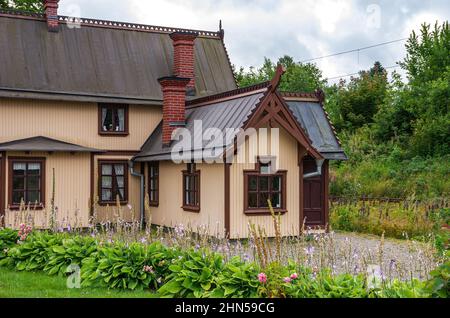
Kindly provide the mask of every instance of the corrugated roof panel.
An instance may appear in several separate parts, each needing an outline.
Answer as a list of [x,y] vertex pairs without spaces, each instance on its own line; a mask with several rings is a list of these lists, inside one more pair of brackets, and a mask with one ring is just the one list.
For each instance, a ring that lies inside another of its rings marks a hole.
[[[96,27],[84,25],[80,28],[69,28],[65,25],[61,25],[60,31],[56,33],[48,32],[45,21],[24,19],[0,16],[0,89],[15,89],[60,92],[83,95],[96,94],[133,97],[137,99],[162,99],[162,94],[158,81],[159,77],[171,75],[172,70],[173,48],[169,34]],[[233,75],[223,43],[219,37],[197,37],[195,44],[195,52],[196,88],[199,95],[209,95],[236,89]]]
[[[216,128],[220,130],[225,134],[227,128],[241,128],[247,117],[263,95],[263,92],[253,94],[206,105],[187,109],[186,114],[187,121],[186,128],[192,133],[192,145],[197,144],[201,144],[204,148],[210,141],[201,140],[202,136],[193,136],[194,126],[194,120],[202,120],[202,125],[203,131],[208,128]],[[170,159],[170,149],[163,149],[162,144],[162,125],[160,124],[152,134],[143,146],[140,153],[136,157],[136,161],[149,160],[168,160]]]
[[[346,157],[343,150],[339,144],[335,136],[332,128],[321,105],[316,102],[308,102],[287,100],[286,102],[296,118],[311,140],[314,147],[323,154],[329,153],[333,158],[328,159],[335,159],[336,155],[339,159],[346,159]],[[336,154],[332,155],[332,153]]]

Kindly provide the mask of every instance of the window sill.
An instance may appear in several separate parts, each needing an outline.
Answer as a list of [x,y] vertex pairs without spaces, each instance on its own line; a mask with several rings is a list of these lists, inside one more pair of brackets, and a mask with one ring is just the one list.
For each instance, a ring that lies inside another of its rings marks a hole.
[[158,207],[159,206],[159,202],[149,202],[149,206],[154,207]]
[[125,137],[129,135],[129,132],[111,132],[101,131],[100,130],[99,135],[107,137]]
[[[108,206],[113,206],[117,205],[117,201],[102,201],[97,204],[100,206],[105,206],[110,205]],[[128,201],[120,201],[120,205],[123,206],[128,204]]]
[[[271,215],[271,213],[269,209],[246,209],[248,210],[244,210],[244,214],[249,215]],[[288,211],[285,209],[274,209],[274,211],[275,215],[280,214],[284,214]]]
[[[43,210],[45,209],[45,205],[44,207],[41,203],[41,205],[30,205],[30,211]],[[13,205],[8,207],[10,211],[11,210],[16,211],[20,210],[20,205]],[[25,205],[24,208],[24,210],[26,210],[28,209],[28,205]]]
[[182,206],[182,207],[184,211],[193,212],[199,213],[200,211],[200,207],[198,206]]

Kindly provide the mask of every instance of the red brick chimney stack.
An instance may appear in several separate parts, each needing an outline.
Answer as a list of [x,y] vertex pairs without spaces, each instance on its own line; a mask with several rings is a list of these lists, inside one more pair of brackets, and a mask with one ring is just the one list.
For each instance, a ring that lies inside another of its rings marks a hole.
[[48,31],[53,32],[58,32],[59,27],[58,18],[58,6],[59,0],[44,0],[44,9],[47,22],[48,30]]
[[185,110],[186,88],[187,85],[191,79],[183,77],[169,76],[171,77],[163,77],[158,79],[159,82],[162,88],[163,96],[163,116],[162,139],[163,146],[169,146],[171,142],[171,137],[172,133],[176,128],[185,126]]
[[174,51],[174,55],[173,74],[178,77],[190,78],[190,80],[187,86],[187,91],[188,95],[195,95],[194,60],[194,42],[198,35],[198,33],[194,32],[176,32],[169,34],[173,42]]

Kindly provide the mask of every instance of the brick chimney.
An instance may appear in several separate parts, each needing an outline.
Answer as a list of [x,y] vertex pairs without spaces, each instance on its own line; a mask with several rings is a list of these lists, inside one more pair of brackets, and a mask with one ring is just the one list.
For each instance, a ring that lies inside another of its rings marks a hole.
[[185,110],[186,88],[191,79],[189,78],[173,76],[159,78],[158,80],[162,88],[163,96],[163,116],[162,139],[163,146],[169,146],[171,142],[171,134],[176,128],[185,126]]
[[48,30],[48,31],[53,32],[58,32],[59,27],[58,18],[58,6],[59,0],[43,0],[44,4],[44,9],[47,22]]
[[179,31],[181,32],[176,32],[169,34],[173,42],[174,51],[174,55],[173,74],[178,77],[182,77],[190,79],[186,89],[188,95],[195,95],[194,63],[194,42],[198,35],[198,32],[183,32]]

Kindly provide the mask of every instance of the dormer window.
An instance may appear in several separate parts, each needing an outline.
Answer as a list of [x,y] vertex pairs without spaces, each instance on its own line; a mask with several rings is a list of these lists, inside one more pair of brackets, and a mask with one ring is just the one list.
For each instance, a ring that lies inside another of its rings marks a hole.
[[101,135],[124,136],[128,135],[128,105],[118,104],[99,104],[99,134]]

